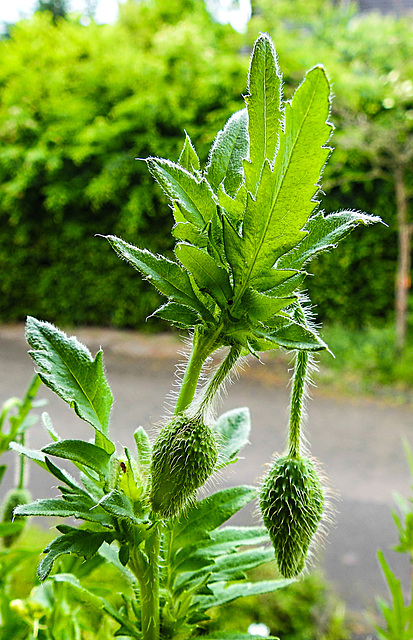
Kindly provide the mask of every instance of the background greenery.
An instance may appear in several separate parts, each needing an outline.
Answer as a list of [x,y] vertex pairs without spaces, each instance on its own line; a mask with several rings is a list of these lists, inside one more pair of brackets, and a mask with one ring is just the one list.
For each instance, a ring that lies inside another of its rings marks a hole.
[[[244,82],[251,47],[259,31],[267,31],[274,40],[285,76],[285,93],[289,95],[307,69],[321,61],[327,67],[335,95],[332,118],[337,128],[332,143],[336,147],[325,174],[323,206],[328,212],[349,207],[380,215],[388,225],[357,231],[335,253],[323,256],[310,267],[315,276],[307,282],[320,319],[353,327],[392,323],[397,255],[397,226],[393,168],[413,146],[413,42],[411,21],[375,14],[356,15],[353,9],[339,9],[326,0],[255,1],[247,33],[241,34],[215,22],[198,0],[130,1],[121,5],[117,24],[81,26],[78,15],[54,20],[50,13],[39,13],[13,27],[0,44],[0,321],[22,321],[28,313],[61,324],[93,324],[141,328],[157,304],[156,294],[113,255],[105,242],[93,234],[116,234],[136,244],[160,251],[171,249],[171,217],[165,198],[137,157],[156,155],[177,159],[186,128],[204,162],[212,139],[232,112],[243,105]],[[406,161],[404,179],[409,198],[413,184],[412,164]],[[160,327],[153,319],[150,328]]]

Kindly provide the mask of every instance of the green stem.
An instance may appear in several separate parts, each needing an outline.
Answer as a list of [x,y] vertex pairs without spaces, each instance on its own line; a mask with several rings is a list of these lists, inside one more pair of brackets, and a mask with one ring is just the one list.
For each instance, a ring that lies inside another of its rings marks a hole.
[[292,392],[290,404],[289,435],[289,457],[294,458],[299,458],[300,454],[301,432],[302,417],[306,385],[309,360],[309,355],[307,351],[296,351],[296,358]]
[[[25,468],[26,458],[25,456],[20,454],[19,458],[19,462],[18,485],[17,489],[24,489],[25,479]],[[18,440],[23,447],[25,443],[25,438],[23,433]]]
[[176,415],[185,411],[191,403],[194,397],[204,362],[213,351],[217,348],[217,339],[222,328],[220,324],[213,333],[205,336],[195,329],[193,339],[192,350],[185,371],[175,408],[174,413]]
[[145,546],[146,558],[142,563],[143,557],[139,563],[139,569],[132,564],[131,567],[138,579],[140,588],[142,620],[142,640],[159,640],[160,636],[159,569],[160,539],[160,532],[157,524],[152,529],[151,534],[146,541]]
[[199,409],[200,415],[203,415],[208,406],[212,403],[215,396],[221,386],[235,365],[241,353],[241,345],[232,345],[228,353],[214,373],[209,382],[205,390]]

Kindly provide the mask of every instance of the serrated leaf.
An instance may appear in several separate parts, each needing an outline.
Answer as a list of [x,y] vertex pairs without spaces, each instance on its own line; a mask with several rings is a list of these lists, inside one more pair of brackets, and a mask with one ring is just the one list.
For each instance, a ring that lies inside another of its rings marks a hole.
[[175,248],[175,254],[184,267],[191,273],[198,287],[202,292],[206,292],[218,303],[221,308],[225,308],[229,299],[232,297],[232,289],[229,280],[228,273],[221,267],[216,262],[210,255],[201,249],[185,243],[179,243]]
[[219,443],[219,454],[217,462],[217,466],[221,467],[229,463],[234,460],[241,449],[249,443],[249,438],[251,427],[250,413],[248,407],[234,409],[222,414],[216,421],[214,426],[218,435]]
[[205,228],[201,229],[189,222],[176,222],[172,230],[172,233],[175,238],[184,242],[187,242],[201,248],[206,248],[208,243],[208,236]]
[[211,563],[213,558],[224,554],[235,553],[240,546],[255,546],[268,542],[269,538],[267,529],[264,527],[241,526],[243,527],[225,526],[212,531],[209,539],[192,546],[186,546],[181,548],[176,554],[173,559],[174,572],[190,571],[196,569],[196,563],[200,563],[200,566],[206,566]]
[[127,519],[137,524],[138,522],[134,515],[132,505],[126,496],[121,492],[115,489],[100,499],[99,503],[107,512],[119,519]]
[[112,542],[114,538],[115,534],[110,532],[96,532],[85,529],[72,529],[72,530],[57,538],[47,545],[43,552],[47,554],[40,562],[37,571],[38,577],[42,582],[48,576],[53,566],[54,561],[60,556],[66,554],[72,554],[83,557],[86,559],[90,558],[96,553],[103,542]]
[[[325,342],[312,330],[304,326],[284,317],[278,316],[272,320],[268,331],[263,331],[255,330],[255,336],[259,339],[264,339],[272,343],[288,349],[315,351],[323,350],[328,348]],[[278,324],[278,328],[274,329]],[[265,350],[263,347],[261,350]]]
[[82,494],[89,495],[75,480],[67,471],[56,466],[49,458],[45,456],[45,462],[47,470],[55,477],[61,482],[65,484],[71,489],[73,493],[78,494]]
[[248,120],[247,109],[242,109],[231,116],[223,129],[217,134],[210,152],[205,173],[207,179],[213,190],[217,192],[220,185],[224,183],[226,193],[232,197],[235,195],[243,180],[243,159],[247,158],[248,146],[248,134],[247,130]]
[[42,449],[43,453],[61,458],[70,460],[76,464],[78,463],[91,469],[101,476],[108,477],[109,473],[109,465],[111,456],[103,449],[91,443],[80,440],[61,440],[47,446]]
[[9,444],[9,448],[26,457],[32,460],[44,469],[48,469],[45,462],[45,456],[40,450],[31,449],[13,441]]
[[152,313],[150,317],[155,316],[167,321],[173,325],[182,328],[190,328],[201,322],[201,315],[187,306],[174,302],[170,302],[162,306]]
[[245,99],[248,111],[248,125],[250,145],[249,152],[249,162],[244,163],[247,190],[254,194],[260,178],[261,172],[265,159],[273,162],[278,142],[278,135],[282,119],[281,100],[282,78],[278,65],[275,48],[270,38],[263,33],[255,42],[250,65],[248,80],[248,95]]
[[305,227],[307,234],[300,244],[288,253],[281,257],[278,263],[278,267],[283,268],[301,269],[307,262],[311,260],[318,254],[324,251],[334,248],[338,242],[351,232],[354,228],[360,224],[368,225],[381,221],[379,217],[351,211],[344,211],[331,214],[325,217],[322,212],[318,212],[315,216],[311,217]]
[[281,295],[285,295],[280,287],[291,280],[292,278],[305,277],[306,274],[297,273],[295,270],[284,270],[272,268],[261,276],[254,279],[254,286],[255,290],[269,295],[276,291],[281,290]]
[[177,163],[189,172],[198,171],[200,170],[200,163],[199,158],[189,136],[185,130],[185,141]]
[[102,359],[102,351],[99,351],[93,359],[89,350],[74,337],[69,337],[51,324],[28,317],[26,324],[26,338],[33,350],[29,352],[39,369],[39,375],[43,382],[75,410],[78,416],[93,426],[96,431],[103,435],[108,451],[114,452],[114,446],[108,438],[109,422],[113,398],[105,376]]
[[197,298],[193,290],[188,274],[179,264],[168,259],[161,255],[155,255],[151,253],[146,249],[142,250],[114,236],[106,236],[113,249],[132,266],[147,278],[161,293],[169,298],[173,301],[186,305],[198,312],[204,317],[214,320],[208,311]]
[[72,517],[98,523],[109,527],[113,523],[106,512],[99,508],[88,509],[83,498],[76,501],[67,501],[63,499],[55,498],[49,499],[40,499],[26,505],[21,505],[15,509],[15,515],[30,516],[63,517]]
[[226,555],[220,555],[212,559],[212,563],[193,573],[183,574],[176,581],[175,588],[178,592],[190,587],[193,581],[203,574],[211,574],[208,581],[208,587],[211,588],[214,582],[232,582],[238,580],[244,580],[246,576],[245,572],[257,567],[267,562],[274,560],[274,552],[273,548],[268,546]]
[[230,197],[224,190],[222,185],[218,192],[219,204],[225,212],[228,218],[235,227],[239,227],[243,217],[246,205],[247,193],[245,186],[241,186],[237,193],[235,198]]
[[314,198],[319,188],[318,181],[330,150],[324,146],[330,136],[332,126],[327,123],[330,106],[330,88],[323,69],[318,66],[308,73],[304,81],[297,90],[291,103],[286,103],[284,131],[280,132],[280,143],[273,170],[269,162],[265,161],[256,197],[248,196],[241,239],[236,239],[228,224],[224,230],[228,235],[226,247],[234,243],[229,260],[234,273],[236,294],[235,304],[239,303],[247,287],[254,286],[254,279],[261,277],[276,264],[277,259],[302,241],[305,235],[302,230],[317,203]]
[[294,580],[284,579],[279,580],[274,580],[254,582],[241,582],[237,584],[231,584],[229,585],[225,582],[219,582],[211,584],[210,588],[214,595],[200,595],[196,597],[196,605],[202,610],[204,610],[230,602],[238,598],[272,592],[278,589],[283,588],[294,582]]
[[213,193],[205,179],[199,180],[186,170],[180,166],[168,160],[157,158],[149,158],[146,160],[149,171],[169,198],[174,202],[176,201],[180,209],[187,221],[202,229],[206,223],[210,220],[216,206]]
[[277,314],[283,309],[296,301],[296,297],[272,297],[249,288],[245,293],[243,297],[240,305],[243,309],[243,313],[247,313],[248,317],[253,321],[256,321],[264,323]]
[[173,534],[173,547],[175,550],[186,544],[193,544],[198,539],[209,538],[209,532],[221,525],[243,507],[253,500],[257,496],[258,490],[254,487],[243,485],[245,486],[234,487],[222,490],[202,500],[197,502],[186,510],[173,524],[172,532]]

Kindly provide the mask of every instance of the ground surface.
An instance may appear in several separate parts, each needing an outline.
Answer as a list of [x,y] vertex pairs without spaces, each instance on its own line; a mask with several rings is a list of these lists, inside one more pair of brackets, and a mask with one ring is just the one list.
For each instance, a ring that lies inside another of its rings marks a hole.
[[[316,565],[322,566],[328,579],[351,611],[374,611],[374,596],[387,594],[376,560],[376,549],[382,548],[399,576],[407,583],[409,569],[407,560],[390,550],[396,539],[396,532],[391,513],[394,491],[409,497],[410,479],[401,439],[406,438],[413,447],[413,412],[409,406],[393,406],[377,400],[326,395],[316,389],[308,409],[307,433],[312,455],[322,461],[325,472],[336,495],[333,501],[336,514],[324,547],[317,553]],[[158,420],[167,413],[167,398],[174,380],[175,362],[182,345],[172,336],[144,336],[131,333],[96,329],[76,330],[76,335],[95,352],[101,345],[104,350],[107,374],[115,399],[112,420],[111,434],[119,444],[132,446],[134,429],[141,424],[155,434]],[[223,410],[243,406],[250,406],[253,427],[250,445],[244,451],[244,456],[220,482],[233,485],[258,482],[274,452],[283,450],[289,397],[286,379],[271,366],[254,362],[231,387],[223,403]],[[2,326],[0,332],[0,404],[9,397],[22,394],[33,372],[21,326]],[[65,404],[45,389],[40,394],[49,401],[47,409],[59,434],[64,437],[92,437],[92,430],[78,419]],[[34,498],[56,494],[46,473],[36,467],[31,469],[30,488]],[[40,425],[33,428],[30,437],[30,446],[37,447],[46,444],[49,439]],[[2,486],[2,493],[13,482],[12,472],[8,471]],[[249,510],[241,515],[246,524],[257,517]]]

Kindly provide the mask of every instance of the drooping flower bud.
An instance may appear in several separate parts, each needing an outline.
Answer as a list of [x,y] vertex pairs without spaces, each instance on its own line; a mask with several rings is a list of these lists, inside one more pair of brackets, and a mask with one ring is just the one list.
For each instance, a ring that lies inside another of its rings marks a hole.
[[317,530],[324,511],[324,494],[322,486],[313,462],[307,458],[282,457],[277,459],[263,483],[260,495],[260,506],[264,522],[275,550],[275,557],[281,575],[287,578],[297,576],[304,568],[310,544]]
[[166,518],[176,515],[195,495],[197,489],[201,487],[213,472],[218,456],[218,450],[216,440],[212,429],[199,418],[189,418],[184,415],[177,415],[162,429],[154,444],[152,455],[152,463],[151,467],[152,483],[150,498],[153,511]]
[[[5,499],[3,507],[2,522],[16,522],[20,521],[24,522],[28,519],[24,516],[13,515],[13,512],[16,507],[20,505],[28,504],[31,501],[30,494],[24,489],[15,488],[10,490]],[[6,548],[10,548],[20,536],[23,530],[21,529],[13,533],[3,537],[3,543]]]

